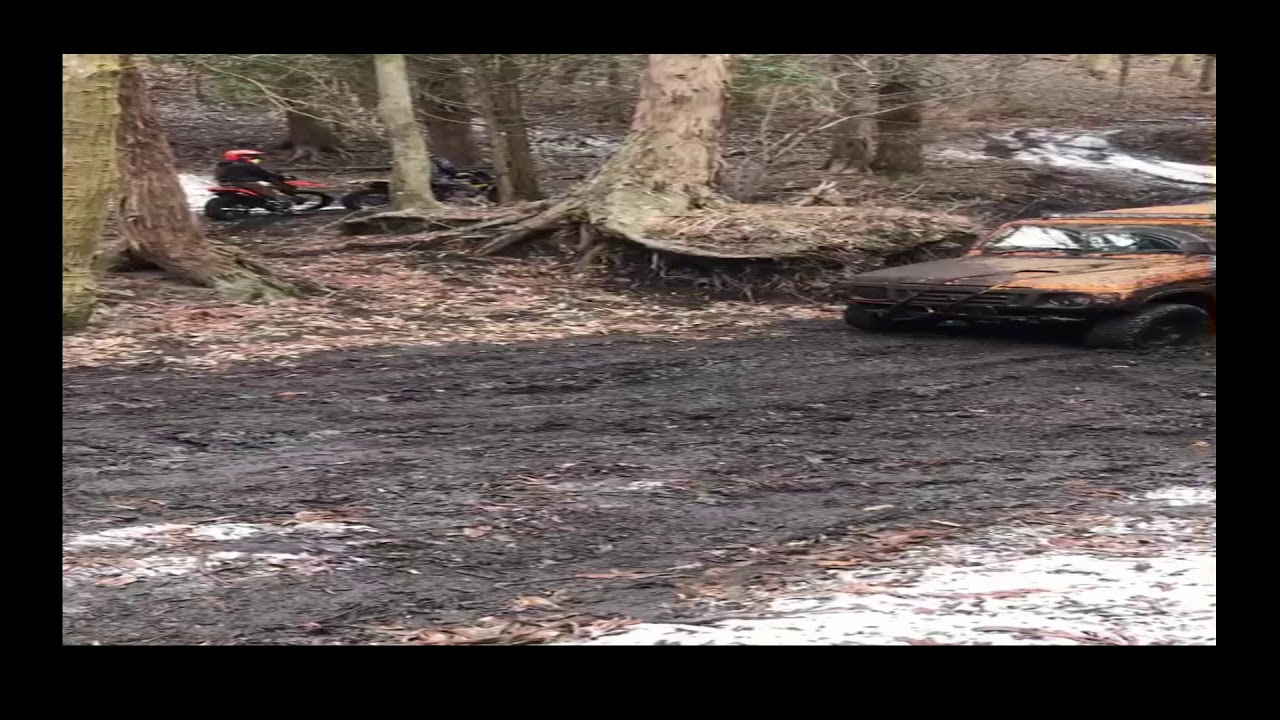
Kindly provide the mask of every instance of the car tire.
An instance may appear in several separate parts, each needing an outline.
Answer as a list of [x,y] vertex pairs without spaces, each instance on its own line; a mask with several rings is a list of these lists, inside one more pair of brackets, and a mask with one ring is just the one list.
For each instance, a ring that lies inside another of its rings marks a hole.
[[856,304],[849,304],[844,311],[844,320],[847,325],[856,329],[869,332],[885,332],[894,328],[896,324],[893,320],[886,318],[880,313],[868,310]]
[[1190,305],[1169,303],[1150,305],[1132,313],[1098,321],[1087,332],[1085,342],[1089,347],[1098,348],[1143,351],[1159,347],[1187,344],[1201,337],[1208,329],[1209,315],[1204,309]]

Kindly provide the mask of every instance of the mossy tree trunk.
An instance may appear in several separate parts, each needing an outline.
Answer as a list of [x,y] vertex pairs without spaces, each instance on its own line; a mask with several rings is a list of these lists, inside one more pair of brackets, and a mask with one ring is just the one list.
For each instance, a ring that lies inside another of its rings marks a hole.
[[493,253],[559,225],[578,225],[584,251],[595,236],[614,236],[638,241],[644,237],[646,225],[658,219],[713,204],[716,197],[715,187],[721,164],[719,150],[727,92],[728,68],[727,55],[654,54],[649,56],[630,130],[619,149],[571,195],[539,215],[517,224],[512,231],[481,248],[481,254]]
[[118,95],[122,56],[109,54],[64,54],[62,88],[62,213],[62,325],[64,333],[80,330],[91,320],[96,304],[97,289],[94,274],[95,249],[111,210],[114,179],[116,130],[119,113]]
[[270,272],[232,250],[216,246],[208,240],[189,206],[179,180],[174,157],[165,131],[157,116],[149,96],[139,56],[125,56],[119,91],[120,117],[118,131],[119,214],[118,229],[128,254],[153,264],[192,284],[214,288],[222,295],[237,301],[266,300],[302,294],[297,286],[273,277]]

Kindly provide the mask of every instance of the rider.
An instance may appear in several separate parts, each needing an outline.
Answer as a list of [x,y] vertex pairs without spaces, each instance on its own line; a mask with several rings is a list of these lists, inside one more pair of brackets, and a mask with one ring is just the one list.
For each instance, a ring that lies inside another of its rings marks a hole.
[[245,189],[266,197],[279,198],[283,194],[291,194],[292,188],[286,184],[286,176],[267,170],[261,166],[264,154],[260,151],[239,149],[225,152],[222,160],[217,163],[215,169],[215,180],[222,185]]

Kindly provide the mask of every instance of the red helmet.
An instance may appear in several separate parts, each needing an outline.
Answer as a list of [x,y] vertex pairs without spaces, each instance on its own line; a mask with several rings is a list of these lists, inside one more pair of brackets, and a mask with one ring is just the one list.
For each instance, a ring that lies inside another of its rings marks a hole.
[[256,150],[231,150],[224,153],[224,159],[229,161],[246,160],[263,157],[264,153]]

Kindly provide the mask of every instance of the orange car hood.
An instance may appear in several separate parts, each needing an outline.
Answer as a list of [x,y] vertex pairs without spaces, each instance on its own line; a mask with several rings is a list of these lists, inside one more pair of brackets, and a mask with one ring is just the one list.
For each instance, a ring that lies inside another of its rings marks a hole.
[[1175,281],[1184,274],[1187,278],[1205,275],[1208,262],[1205,256],[1159,255],[1150,257],[1110,257],[976,256],[934,261],[864,273],[855,278],[854,282],[867,281],[880,283],[976,286],[1095,292],[1120,292],[1136,286],[1146,286],[1155,281]]

